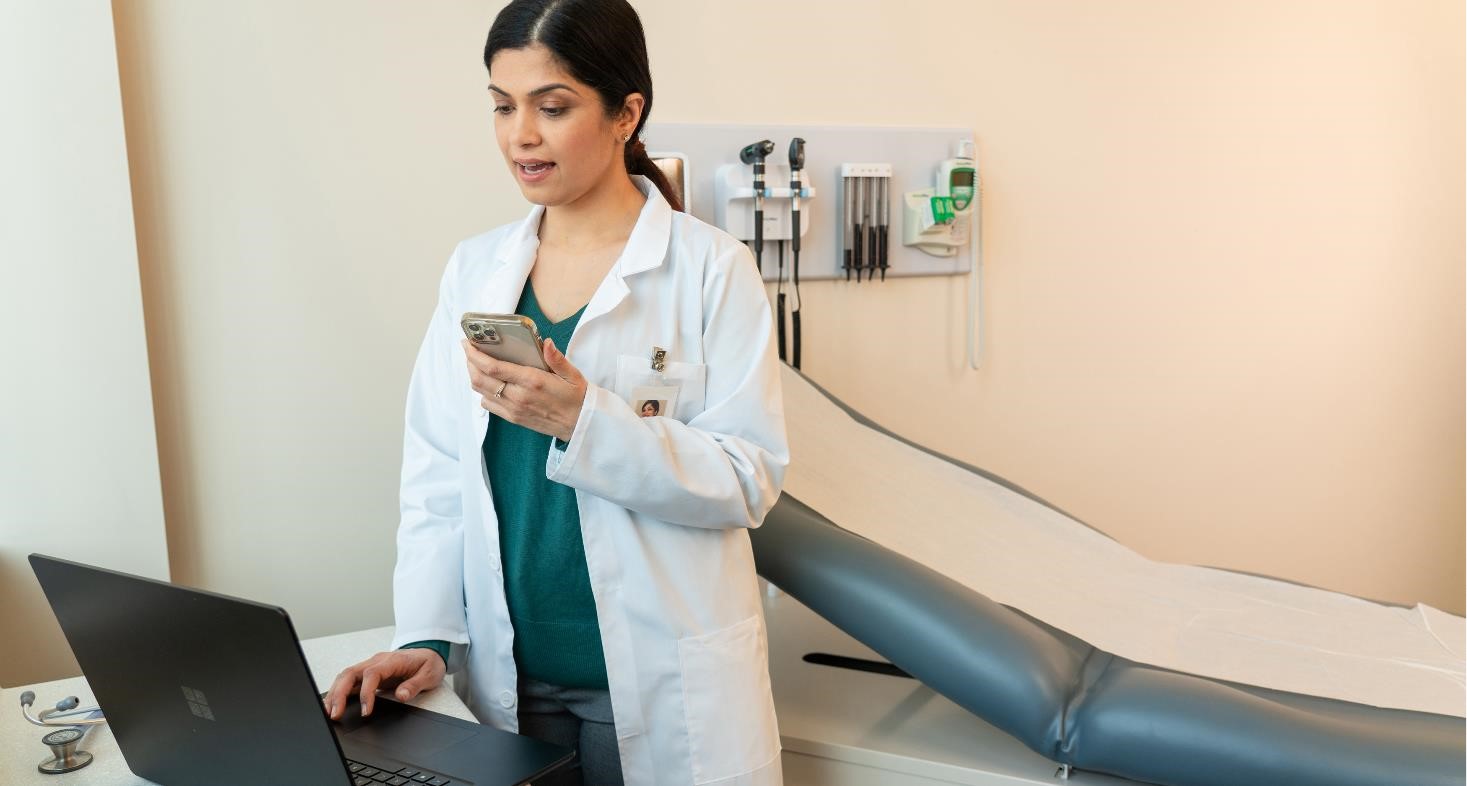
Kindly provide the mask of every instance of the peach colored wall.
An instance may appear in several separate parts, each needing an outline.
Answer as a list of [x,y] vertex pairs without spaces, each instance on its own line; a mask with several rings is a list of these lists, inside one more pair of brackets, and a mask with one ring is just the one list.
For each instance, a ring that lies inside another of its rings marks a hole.
[[[1460,2],[1142,2],[700,2],[637,1],[647,28],[657,89],[655,121],[969,126],[976,129],[983,170],[988,302],[985,366],[976,373],[961,368],[964,279],[894,280],[882,285],[806,284],[806,372],[892,429],[1011,478],[1152,558],[1241,568],[1383,599],[1463,610],[1464,19]],[[313,2],[194,3],[130,0],[115,5],[171,555],[178,578],[287,605],[307,636],[387,623],[402,393],[443,263],[456,240],[521,215],[526,208],[494,150],[479,49],[498,4]],[[908,314],[910,334],[846,338],[877,310]]]

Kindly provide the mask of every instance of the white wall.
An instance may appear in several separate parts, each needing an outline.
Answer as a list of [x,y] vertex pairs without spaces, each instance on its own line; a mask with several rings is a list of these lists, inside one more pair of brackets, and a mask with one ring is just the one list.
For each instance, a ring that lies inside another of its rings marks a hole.
[[158,578],[168,578],[159,472],[111,10],[106,0],[25,0],[0,4],[0,96],[6,97],[6,119],[0,123],[0,312],[1,379],[0,390],[0,684],[15,685],[80,673],[25,558],[35,551]]
[[170,549],[178,580],[287,607],[303,637],[388,624],[405,383],[436,296],[437,280],[457,240],[524,213],[491,146],[483,69],[475,65],[492,12],[466,4],[126,2],[115,5],[154,384]]
[[[648,30],[656,86],[655,121],[960,125],[976,129],[984,168],[989,304],[987,363],[980,373],[961,371],[962,279],[894,280],[878,286],[805,285],[806,371],[854,405],[909,436],[1009,477],[1154,558],[1241,568],[1376,597],[1463,610],[1463,6],[1450,0],[1233,2],[822,2],[636,2]],[[479,53],[497,3],[131,1],[115,5],[171,553],[178,579],[287,605],[305,636],[387,623],[403,391],[443,263],[456,240],[524,214],[525,205],[497,158]],[[907,314],[918,347],[898,336],[855,344],[845,337],[877,309]],[[752,58],[744,57],[751,19],[768,20]],[[916,384],[927,398],[911,408],[891,391]],[[803,31],[797,56],[773,19]],[[960,31],[956,50],[935,45],[935,31]]]

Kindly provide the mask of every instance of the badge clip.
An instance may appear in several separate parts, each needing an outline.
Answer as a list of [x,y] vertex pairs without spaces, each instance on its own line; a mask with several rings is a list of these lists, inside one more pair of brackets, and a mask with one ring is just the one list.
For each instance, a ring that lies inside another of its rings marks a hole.
[[651,355],[651,361],[650,366],[653,371],[660,372],[664,370],[665,365],[666,349],[654,346]]

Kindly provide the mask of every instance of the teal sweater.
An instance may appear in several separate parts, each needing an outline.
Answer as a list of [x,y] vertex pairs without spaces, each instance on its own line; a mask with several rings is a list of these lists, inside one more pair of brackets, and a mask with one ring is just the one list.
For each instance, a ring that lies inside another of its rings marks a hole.
[[[500,549],[505,591],[514,632],[514,655],[520,675],[564,687],[607,689],[605,663],[580,529],[579,514],[574,490],[544,477],[551,438],[494,416],[489,422],[482,449],[499,526]],[[541,335],[564,351],[585,308],[558,323],[551,323],[540,308],[528,281],[516,310],[534,321]],[[430,640],[404,646],[432,648],[447,660],[448,643]]]

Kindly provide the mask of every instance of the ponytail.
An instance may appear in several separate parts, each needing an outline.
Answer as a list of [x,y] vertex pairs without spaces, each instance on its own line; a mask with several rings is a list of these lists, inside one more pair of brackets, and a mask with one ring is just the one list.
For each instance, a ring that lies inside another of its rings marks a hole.
[[624,150],[624,158],[626,169],[629,175],[641,175],[649,179],[675,211],[683,211],[683,207],[666,175],[649,156],[642,141],[638,139],[627,144]]

